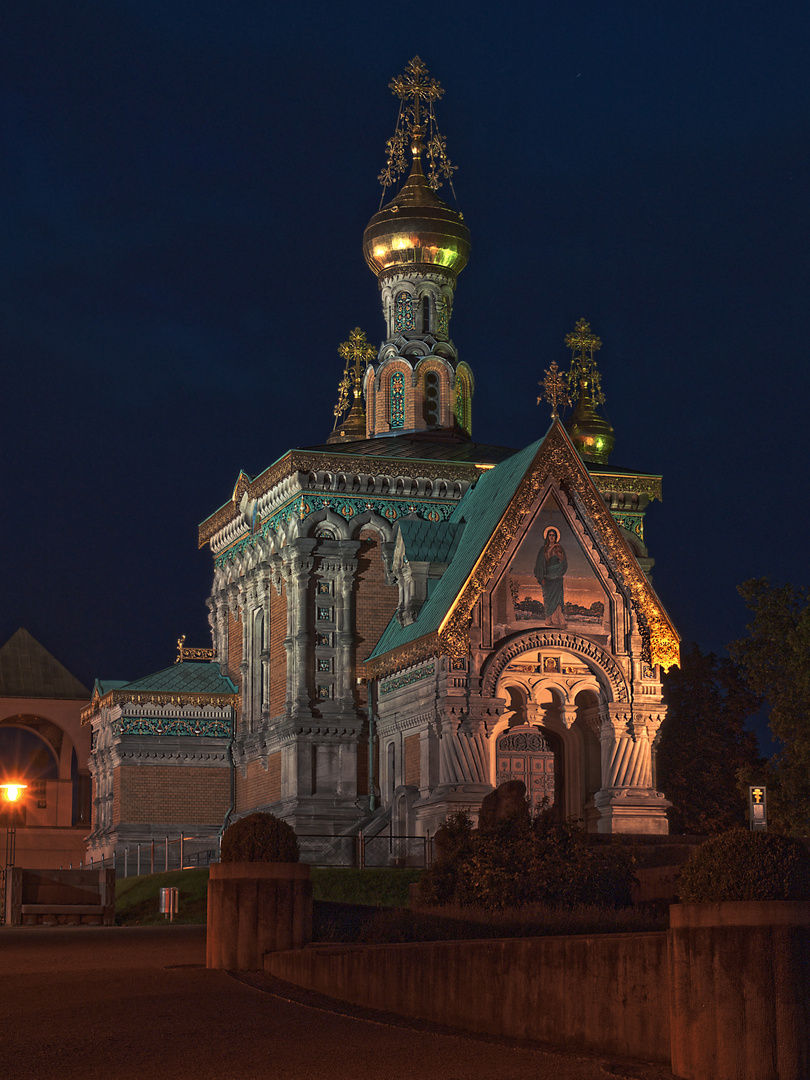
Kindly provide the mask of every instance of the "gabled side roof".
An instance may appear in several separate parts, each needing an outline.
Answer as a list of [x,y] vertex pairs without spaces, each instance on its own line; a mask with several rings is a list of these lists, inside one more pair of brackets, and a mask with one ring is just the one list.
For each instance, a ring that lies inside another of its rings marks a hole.
[[0,697],[89,700],[91,692],[40,644],[26,629],[20,627],[0,649]]
[[82,725],[90,722],[98,713],[103,704],[141,703],[151,701],[156,703],[178,705],[191,704],[198,705],[233,706],[238,693],[237,688],[230,678],[223,676],[218,663],[181,662],[132,682],[123,682],[115,680],[96,680],[92,701],[81,713]]
[[399,532],[402,542],[405,556],[409,562],[426,562],[442,564],[449,563],[454,555],[465,527],[464,523],[450,520],[443,522],[431,522],[424,519],[406,519],[401,522]]
[[237,688],[229,678],[222,675],[218,663],[203,663],[185,662],[178,663],[135,681],[126,684],[121,688],[136,693],[194,693],[233,694],[237,692]]
[[447,524],[465,522],[453,560],[430,594],[422,608],[416,621],[404,627],[394,618],[385,630],[369,660],[373,660],[392,649],[398,649],[426,635],[437,632],[445,616],[479,557],[483,548],[492,535],[538,450],[542,440],[532,444],[481,476],[474,488],[469,489],[454,510]]
[[549,475],[571,487],[608,548],[617,573],[637,613],[651,662],[667,667],[679,661],[678,636],[598,490],[590,474],[558,419],[554,421],[546,436],[483,475],[459,503],[449,521],[467,522],[452,561],[426,600],[415,622],[404,627],[393,617],[366,664],[370,675],[380,675],[440,651],[460,658],[468,649],[468,630],[472,609]]

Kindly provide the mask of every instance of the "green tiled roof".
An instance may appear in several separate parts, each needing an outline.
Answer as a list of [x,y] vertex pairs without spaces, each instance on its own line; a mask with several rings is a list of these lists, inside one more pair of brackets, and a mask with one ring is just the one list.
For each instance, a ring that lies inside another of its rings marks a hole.
[[129,684],[129,680],[119,680],[99,679],[97,678],[94,683],[94,694],[96,690],[101,697],[110,690],[119,689]]
[[450,521],[433,523],[424,519],[406,519],[401,522],[399,531],[404,544],[405,556],[409,562],[426,562],[444,564],[450,562],[457,548],[460,538],[465,526],[463,522]]
[[[485,473],[460,501],[446,525],[466,523],[458,535],[455,553],[447,569],[431,590],[415,622],[403,627],[394,617],[383,633],[369,660],[438,630],[445,615],[461,590],[487,542],[492,535],[521,481],[528,470],[544,440],[539,440]],[[423,542],[424,550],[430,549],[430,541],[426,538]],[[401,529],[412,522],[402,522]]]
[[175,664],[136,681],[125,684],[127,691],[161,693],[193,693],[232,694],[237,693],[237,688],[230,679],[222,675],[218,663],[201,663],[185,662]]

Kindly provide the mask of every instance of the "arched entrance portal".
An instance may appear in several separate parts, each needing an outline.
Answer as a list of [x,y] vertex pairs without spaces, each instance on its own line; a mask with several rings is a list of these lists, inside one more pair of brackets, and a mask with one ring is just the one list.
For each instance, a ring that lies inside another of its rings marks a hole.
[[[586,654],[588,643],[583,640],[581,653],[561,647],[555,639],[542,645],[543,634],[529,635],[525,649],[520,641],[511,644],[504,657],[496,657],[483,682],[505,705],[493,734],[491,775],[494,786],[518,776],[525,782],[534,807],[546,796],[559,818],[583,820],[587,828],[595,830],[599,819],[593,800],[602,787],[601,728],[611,697],[610,674]],[[531,736],[534,749],[515,749]],[[507,737],[521,733],[525,736],[516,740]]]
[[558,804],[560,777],[559,760],[545,734],[538,728],[527,726],[511,727],[498,737],[496,745],[496,786],[510,780],[520,780],[525,784],[530,804],[533,811]]

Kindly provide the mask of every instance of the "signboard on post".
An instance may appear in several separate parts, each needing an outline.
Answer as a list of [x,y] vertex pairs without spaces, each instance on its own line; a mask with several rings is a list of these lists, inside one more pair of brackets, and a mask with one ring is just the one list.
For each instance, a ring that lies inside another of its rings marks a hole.
[[766,788],[763,786],[749,786],[749,813],[750,827],[752,831],[767,831],[767,799]]

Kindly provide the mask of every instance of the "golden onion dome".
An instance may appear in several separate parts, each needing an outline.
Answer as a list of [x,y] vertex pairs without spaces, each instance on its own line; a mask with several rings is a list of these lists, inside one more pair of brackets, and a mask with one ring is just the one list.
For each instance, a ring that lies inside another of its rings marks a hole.
[[572,441],[583,460],[602,465],[607,464],[615,442],[614,431],[609,422],[598,413],[594,404],[584,391],[571,417],[566,423],[566,428]]
[[372,217],[364,233],[363,244],[364,255],[369,266],[376,275],[414,265],[441,268],[455,277],[467,263],[470,250],[470,235],[462,216],[445,204],[429,186],[423,172],[421,162],[422,143],[417,138],[412,145],[413,163],[409,177],[398,194]]

